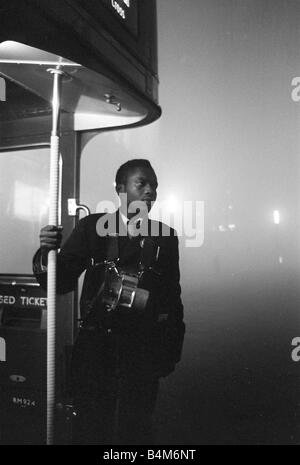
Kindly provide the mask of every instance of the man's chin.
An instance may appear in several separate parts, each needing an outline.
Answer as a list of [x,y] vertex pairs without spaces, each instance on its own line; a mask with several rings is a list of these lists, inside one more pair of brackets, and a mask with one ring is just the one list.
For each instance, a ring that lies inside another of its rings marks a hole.
[[[133,206],[132,204],[127,206],[127,211],[129,212],[130,210],[131,214],[132,215],[140,215],[141,217],[146,216],[148,216],[148,214],[152,208],[154,203],[154,201],[149,200],[142,200],[144,201],[139,201],[139,204],[134,206],[137,208],[133,208]],[[121,207],[121,211],[125,214],[122,208]]]
[[147,207],[148,213],[149,213],[152,207],[154,202],[150,201],[147,201],[145,202]]

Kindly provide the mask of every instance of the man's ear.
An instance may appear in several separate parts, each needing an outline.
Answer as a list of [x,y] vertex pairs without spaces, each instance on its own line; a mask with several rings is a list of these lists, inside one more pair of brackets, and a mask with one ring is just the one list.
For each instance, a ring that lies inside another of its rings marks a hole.
[[125,187],[125,185],[123,184],[117,184],[116,187],[116,191],[119,196],[119,193],[124,193],[126,192]]

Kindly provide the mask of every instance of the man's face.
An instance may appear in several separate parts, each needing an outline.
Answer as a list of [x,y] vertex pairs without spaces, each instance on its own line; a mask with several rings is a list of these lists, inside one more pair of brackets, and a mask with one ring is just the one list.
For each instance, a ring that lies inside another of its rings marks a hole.
[[[147,207],[148,213],[152,206],[152,202],[156,201],[157,194],[156,190],[158,185],[156,176],[153,170],[148,168],[140,167],[142,168],[137,168],[129,172],[127,176],[127,180],[126,184],[121,184],[120,187],[119,193],[127,194],[127,211],[131,202],[136,201],[143,201]],[[126,205],[122,205],[123,210]]]

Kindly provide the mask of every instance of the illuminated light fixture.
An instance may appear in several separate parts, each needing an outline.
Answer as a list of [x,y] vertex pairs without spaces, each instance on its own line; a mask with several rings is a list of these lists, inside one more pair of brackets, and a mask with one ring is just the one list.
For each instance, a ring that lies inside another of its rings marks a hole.
[[278,210],[274,210],[273,213],[273,218],[274,224],[279,224],[280,222],[280,214]]
[[279,264],[282,264],[283,262],[283,257],[281,256],[278,257]]
[[230,224],[229,223],[228,228],[230,231],[234,231],[236,229],[236,225],[234,224]]

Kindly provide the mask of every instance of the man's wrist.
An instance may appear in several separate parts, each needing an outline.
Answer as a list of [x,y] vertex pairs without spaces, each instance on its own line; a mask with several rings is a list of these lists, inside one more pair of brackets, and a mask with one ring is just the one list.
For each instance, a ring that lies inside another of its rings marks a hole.
[[48,250],[43,248],[41,248],[40,251],[40,263],[42,268],[45,267],[47,267],[48,261]]
[[46,258],[42,258],[42,250],[40,247],[35,254],[33,258],[33,273],[35,274],[39,274],[47,272],[47,256]]

